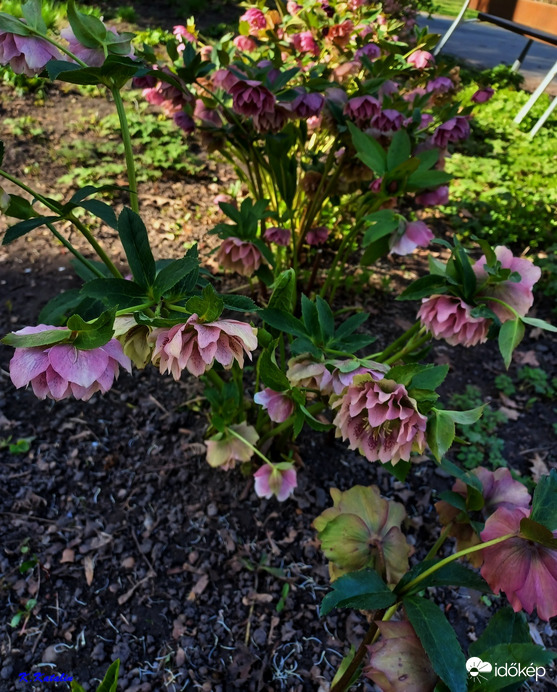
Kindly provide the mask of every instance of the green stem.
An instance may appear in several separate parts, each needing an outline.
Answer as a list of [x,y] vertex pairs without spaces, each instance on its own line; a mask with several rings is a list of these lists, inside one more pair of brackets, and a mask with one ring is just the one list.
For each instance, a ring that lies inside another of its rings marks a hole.
[[272,467],[274,467],[273,463],[262,453],[242,436],[230,428],[227,428],[227,432],[236,438],[244,443],[251,451],[262,459],[266,463]]
[[120,124],[122,139],[124,146],[127,174],[130,191],[130,204],[131,208],[134,212],[139,213],[139,207],[137,185],[134,158],[132,145],[125,108],[123,102],[120,92],[117,88],[112,88],[111,92],[113,96]]
[[[99,257],[116,278],[122,278],[122,275],[110,259],[102,247],[94,237],[87,227],[71,212],[66,217],[82,234],[91,245]],[[0,170],[0,175],[16,185],[39,201],[46,207],[55,213],[60,214],[60,205],[54,204],[48,199],[28,186],[22,181],[1,169]]]
[[415,334],[420,328],[420,323],[417,322],[393,342],[382,351],[371,355],[370,358],[383,362],[384,358],[391,355],[393,353],[403,344],[407,343]]
[[383,361],[386,364],[390,365],[398,360],[408,353],[414,351],[431,339],[431,335],[429,333],[419,336],[419,332],[418,334],[419,338],[415,339],[411,339],[407,346],[406,346],[389,358]]
[[116,316],[120,316],[125,315],[147,309],[153,306],[153,300],[148,302],[140,305],[130,307],[120,310],[116,311]]
[[[261,444],[273,437],[280,434],[286,430],[294,424],[296,417],[295,413],[287,419],[262,436],[259,442]],[[321,403],[317,403],[307,408],[309,409],[307,410],[313,415],[320,412],[325,408],[325,404]]]
[[432,547],[428,552],[423,561],[424,562],[434,558],[441,547],[449,535],[451,528],[452,530],[453,523],[451,520],[442,530],[437,540]]
[[203,374],[208,378],[210,382],[216,386],[219,391],[222,391],[224,386],[224,382],[221,377],[217,374],[213,368],[210,369]]
[[104,274],[93,264],[88,260],[63,236],[56,230],[52,224],[46,223],[47,227],[59,241],[70,252],[86,267],[99,278],[106,278]]
[[507,303],[499,299],[494,298],[490,296],[482,297],[482,300],[494,302],[499,304],[503,306],[507,309],[512,313],[513,313],[516,319],[521,319],[522,316],[511,306]]

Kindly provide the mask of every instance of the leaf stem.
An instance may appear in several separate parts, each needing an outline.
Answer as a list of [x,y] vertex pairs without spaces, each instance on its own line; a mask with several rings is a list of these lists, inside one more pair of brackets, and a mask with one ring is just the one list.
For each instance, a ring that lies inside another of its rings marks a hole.
[[127,174],[130,191],[130,204],[131,208],[134,212],[139,213],[139,208],[137,184],[133,151],[130,133],[125,109],[119,89],[112,87],[111,92],[113,96],[120,124],[122,139],[124,146]]
[[46,223],[47,227],[59,241],[70,252],[86,267],[99,278],[106,278],[99,268],[97,267],[88,260],[61,234],[56,230],[52,224]]

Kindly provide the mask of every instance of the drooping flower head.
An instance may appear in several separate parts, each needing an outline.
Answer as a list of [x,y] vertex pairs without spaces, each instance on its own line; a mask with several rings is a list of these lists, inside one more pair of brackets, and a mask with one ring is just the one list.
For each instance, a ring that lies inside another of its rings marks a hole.
[[394,465],[401,460],[409,461],[412,450],[422,452],[425,448],[425,433],[427,418],[417,410],[416,401],[409,396],[405,386],[389,379],[377,380],[368,373],[355,378],[342,397],[331,405],[339,410],[333,422],[337,429],[337,435],[349,441],[349,449],[357,449],[370,461],[390,462]]
[[291,111],[297,118],[306,119],[320,114],[323,108],[325,101],[324,97],[318,93],[308,93],[304,91],[297,96],[290,104]]
[[258,496],[268,499],[275,495],[280,502],[286,500],[294,491],[297,486],[297,478],[296,471],[291,463],[283,462],[275,465],[265,464],[254,473],[255,491]]
[[[80,400],[87,400],[98,391],[106,393],[112,386],[119,373],[119,365],[131,373],[131,361],[123,352],[121,344],[114,338],[100,347],[88,350],[80,350],[70,343],[62,343],[41,347],[17,347],[10,362],[10,377],[15,387],[19,388],[31,385],[36,396],[41,399],[50,398],[57,401],[71,396]],[[34,327],[26,327],[14,333],[19,335],[32,334],[65,328],[41,324]]]
[[381,56],[381,50],[379,46],[374,43],[370,42],[362,47],[357,49],[355,53],[355,57],[358,61],[362,56],[364,56],[371,61],[375,60]]
[[375,98],[365,94],[364,96],[351,98],[347,103],[344,109],[344,114],[350,119],[359,127],[369,127],[372,118],[380,112],[381,108],[380,102]]
[[250,276],[261,266],[262,256],[260,250],[255,244],[235,237],[229,237],[224,239],[216,256],[218,263],[225,269],[235,271],[244,276]]
[[229,92],[233,98],[233,109],[238,113],[242,115],[251,116],[264,112],[270,112],[274,110],[275,104],[275,97],[260,81],[254,80],[239,80],[230,88]]
[[414,221],[406,224],[403,235],[396,239],[390,250],[391,254],[406,255],[412,253],[418,247],[427,247],[434,237],[433,233],[426,224],[420,221]]
[[133,363],[138,369],[142,369],[151,361],[152,349],[152,344],[148,338],[151,332],[151,328],[146,325],[141,325],[136,322],[133,315],[123,315],[115,317],[114,326],[114,337],[121,343],[125,355],[130,358]]
[[367,567],[377,570],[389,584],[396,584],[408,569],[408,559],[412,551],[400,529],[406,513],[402,504],[381,498],[379,488],[375,486],[366,487],[357,485],[344,492],[334,488],[330,490],[334,505],[326,510],[312,522],[317,531],[322,550],[329,561],[329,570],[332,581],[347,572],[356,571]]
[[[515,257],[510,249],[498,245],[495,249],[495,254],[503,269],[508,269],[521,275],[519,281],[508,280],[495,284],[485,286],[478,291],[478,297],[486,300],[487,305],[499,318],[503,322],[514,318],[514,314],[504,306],[489,300],[489,297],[495,298],[509,304],[521,316],[525,316],[532,306],[534,299],[532,288],[541,277],[541,269],[527,259]],[[479,284],[487,279],[487,274],[485,270],[486,259],[483,255],[472,267]]]
[[249,53],[250,52],[254,52],[257,48],[257,44],[255,40],[249,36],[240,35],[234,38],[233,43],[238,50]]
[[453,346],[460,345],[468,347],[486,342],[491,320],[481,317],[472,317],[471,312],[472,308],[458,297],[449,295],[434,295],[428,298],[423,299],[422,304],[418,312],[418,317],[435,339],[443,339]]
[[[536,607],[539,619],[547,620],[557,615],[557,551],[521,537],[517,536],[482,550],[483,564],[480,572],[495,594],[503,590],[515,612],[522,610],[531,613]],[[481,534],[481,539],[485,542],[512,533],[518,534],[521,520],[530,515],[530,510],[523,507],[508,508],[501,506],[489,517]],[[557,538],[557,532],[553,532],[553,536]]]
[[306,242],[312,246],[323,245],[326,241],[328,237],[330,232],[328,228],[323,226],[313,227],[315,228],[310,229],[306,235]]
[[377,624],[381,637],[377,642],[367,647],[370,655],[369,663],[363,670],[364,675],[373,681],[382,692],[433,692],[438,679],[422,645],[412,626],[408,621],[389,622],[378,621]]
[[51,59],[63,59],[62,55],[58,49],[43,38],[32,36],[22,36],[0,30],[0,66],[9,64],[14,73],[32,76],[39,73]]
[[[91,67],[97,67],[102,66],[106,58],[102,48],[89,48],[83,45],[76,37],[70,25],[60,31],[60,35],[67,41],[69,50],[79,59]],[[119,37],[118,31],[111,27],[106,27],[114,36]],[[130,51],[127,57],[134,57],[134,51],[131,46]]]
[[[254,447],[260,437],[254,427],[244,423],[230,426],[224,433],[220,433],[205,441],[207,449],[207,460],[210,466],[224,470],[229,470],[235,467],[237,461],[244,463],[248,461],[253,457],[253,451],[243,440],[244,440]],[[233,434],[229,431],[235,432],[238,435],[244,439],[242,440]]]
[[243,367],[245,354],[251,360],[251,352],[257,348],[257,330],[246,323],[235,320],[218,320],[206,323],[199,322],[198,315],[194,314],[183,324],[179,324],[169,328],[158,328],[153,331],[149,338],[155,345],[152,357],[153,363],[159,367],[162,374],[171,372],[175,380],[179,379],[182,371],[186,369],[193,375],[199,377],[212,367],[216,360],[226,369],[230,369],[235,360]]
[[427,190],[416,196],[416,201],[417,203],[427,207],[447,204],[449,199],[449,186],[441,186],[433,190]]
[[475,92],[471,98],[472,102],[478,104],[482,104],[490,100],[493,96],[495,92],[493,88],[489,87],[485,87]]
[[426,86],[426,92],[429,93],[443,94],[447,93],[454,88],[454,84],[452,80],[447,77],[440,76],[428,82]]
[[266,28],[267,24],[264,13],[259,8],[251,7],[240,17],[240,21],[248,22],[249,28],[249,34],[256,35],[262,30]]
[[281,423],[288,419],[292,414],[294,410],[294,403],[287,393],[275,391],[269,388],[265,388],[254,395],[254,401],[263,407],[268,413],[270,419],[274,422]]
[[468,138],[470,134],[470,125],[468,119],[463,116],[456,116],[439,126],[435,131],[432,137],[432,143],[442,149],[446,148],[449,142],[457,142]]
[[262,133],[276,133],[281,131],[291,117],[292,114],[289,107],[287,108],[280,104],[276,104],[275,109],[268,111],[262,111],[254,115],[253,116],[253,123],[256,130]]
[[291,35],[290,38],[296,50],[301,53],[309,53],[315,57],[319,56],[320,52],[319,46],[315,40],[311,31],[307,31]]
[[420,50],[416,50],[407,58],[407,62],[412,65],[416,68],[421,70],[426,68],[435,64],[435,59],[431,53],[427,51]]
[[278,227],[270,227],[265,230],[264,236],[266,240],[280,246],[289,246],[291,239],[291,232],[289,229]]

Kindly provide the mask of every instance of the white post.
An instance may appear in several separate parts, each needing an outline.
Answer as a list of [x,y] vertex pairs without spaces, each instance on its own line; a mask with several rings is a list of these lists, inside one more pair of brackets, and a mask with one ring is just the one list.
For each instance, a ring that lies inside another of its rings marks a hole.
[[529,112],[557,74],[557,61],[549,71],[546,76],[514,119],[514,124],[519,124]]
[[469,5],[471,0],[465,0],[463,5],[457,16],[452,24],[444,35],[440,40],[433,52],[433,55],[437,56],[450,38],[461,22],[467,9]]
[[557,106],[557,96],[556,96],[536,124],[529,134],[529,138],[532,139],[537,133],[545,123]]

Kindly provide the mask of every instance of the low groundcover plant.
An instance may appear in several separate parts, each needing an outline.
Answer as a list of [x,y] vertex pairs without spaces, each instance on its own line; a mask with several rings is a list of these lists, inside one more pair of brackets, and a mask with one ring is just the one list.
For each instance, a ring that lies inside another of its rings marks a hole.
[[[522,610],[546,619],[557,615],[557,473],[541,477],[532,496],[506,470],[465,472],[444,457],[456,438],[456,425],[474,424],[484,407],[465,411],[445,410],[437,393],[449,366],[421,363],[432,339],[469,348],[495,337],[507,368],[528,325],[556,332],[551,324],[528,316],[540,270],[505,247],[464,248],[458,240],[437,240],[445,259],[429,257],[429,273],[413,282],[399,298],[418,301],[416,324],[380,351],[372,351],[373,335],[359,332],[368,315],[330,307],[356,250],[366,267],[388,254],[405,255],[434,241],[424,209],[448,201],[450,176],[442,170],[451,145],[469,136],[472,105],[458,102],[458,82],[438,68],[430,51],[436,38],[414,27],[414,16],[394,3],[310,2],[251,6],[241,17],[238,34],[210,44],[200,38],[193,21],[176,28],[163,61],[155,51],[133,45],[133,34],[120,34],[68,3],[68,26],[55,36],[45,27],[39,0],[27,0],[21,20],[0,12],[0,63],[27,74],[46,73],[52,80],[105,87],[112,95],[121,125],[128,177],[129,206],[117,210],[98,197],[117,186],[83,187],[62,202],[41,194],[2,168],[0,175],[27,195],[1,194],[2,212],[16,220],[3,237],[5,245],[43,225],[71,252],[84,283],[80,291],[58,296],[41,311],[40,324],[9,333],[2,342],[16,349],[9,365],[14,387],[31,387],[38,398],[85,400],[110,390],[122,367],[127,373],[153,365],[165,376],[202,378],[207,404],[207,462],[221,471],[239,466],[253,476],[256,495],[285,501],[298,488],[294,442],[304,427],[332,431],[371,462],[379,462],[402,482],[425,452],[457,481],[437,506],[443,528],[439,538],[419,563],[403,532],[404,506],[382,496],[376,486],[331,491],[333,505],[313,521],[334,587],[322,603],[321,616],[336,607],[366,610],[370,627],[359,648],[348,653],[331,685],[332,692],[348,689],[362,672],[384,690],[477,690],[481,682],[467,678],[466,660],[454,631],[426,589],[447,585],[505,594],[512,606],[498,611],[468,654],[498,664],[549,666],[555,655],[532,643]],[[209,152],[216,152],[232,164],[244,191],[239,200],[219,196],[223,220],[213,231],[220,239],[216,257],[222,268],[250,278],[253,297],[218,290],[195,245],[178,259],[154,258],[148,230],[141,218],[133,152],[121,90],[133,80],[146,99],[175,120],[177,135],[197,133]],[[98,238],[99,221],[117,233],[131,272],[124,277]],[[92,257],[83,255],[58,227],[67,221],[89,244]],[[457,538],[457,552],[440,559],[437,553],[450,536]],[[471,101],[482,104],[491,95],[486,88]]]

